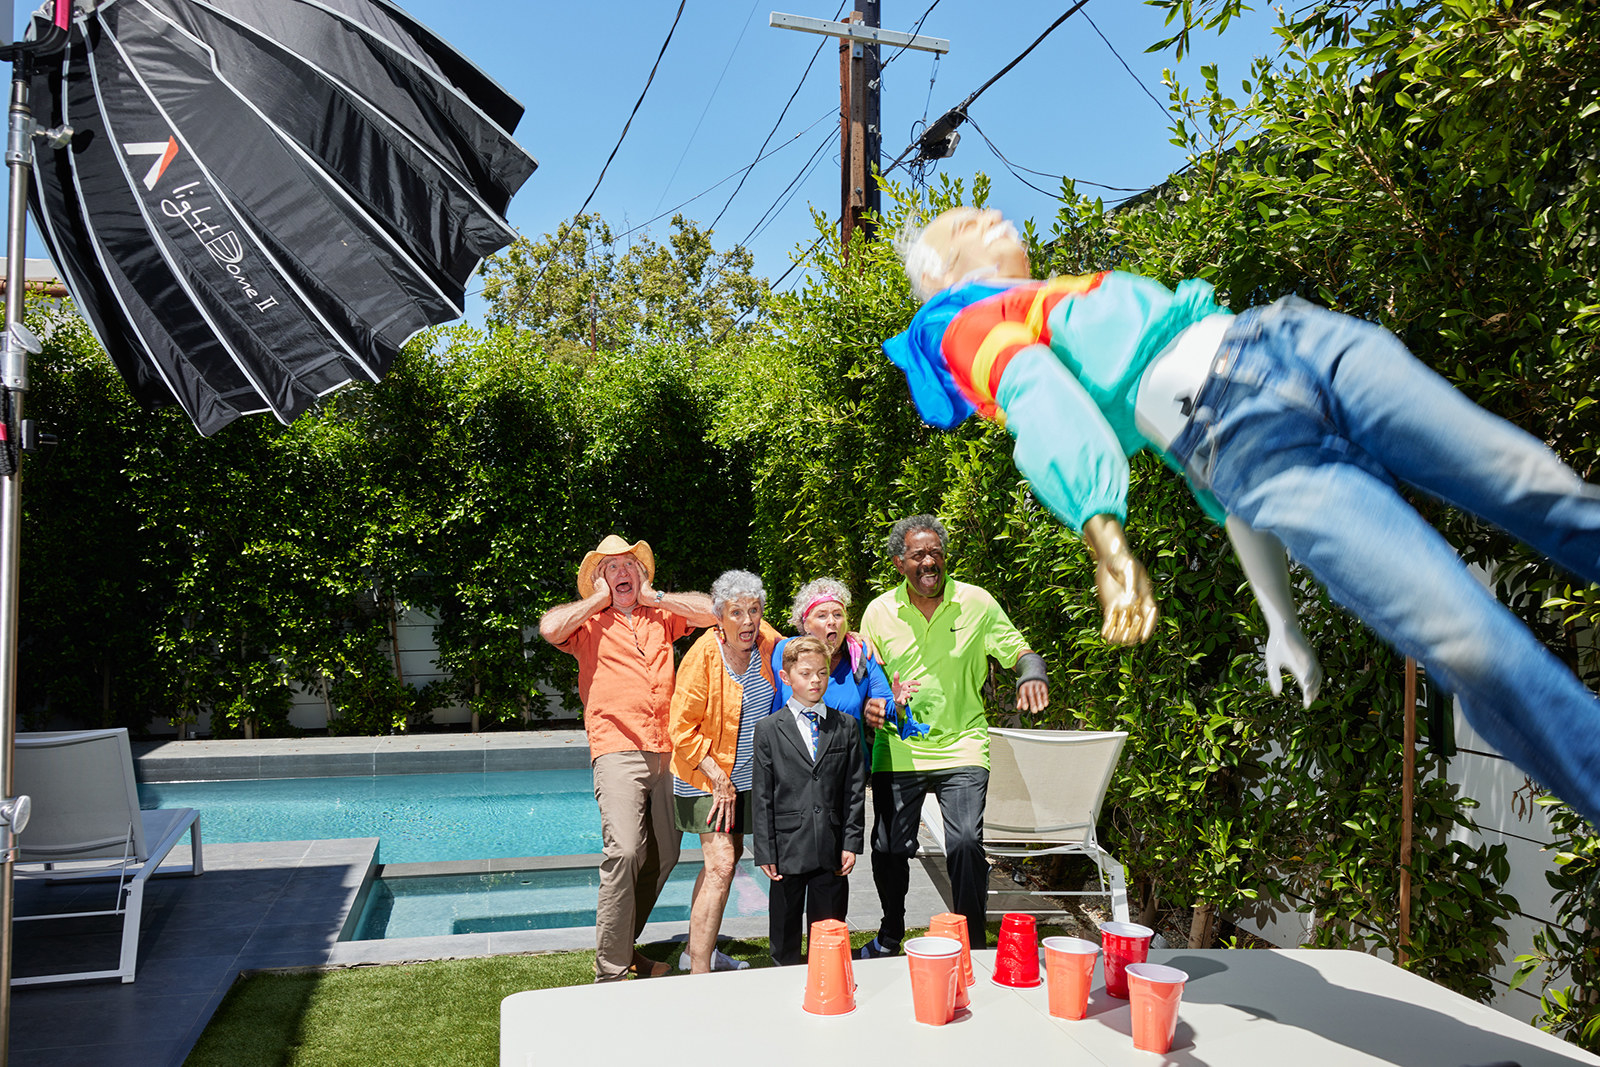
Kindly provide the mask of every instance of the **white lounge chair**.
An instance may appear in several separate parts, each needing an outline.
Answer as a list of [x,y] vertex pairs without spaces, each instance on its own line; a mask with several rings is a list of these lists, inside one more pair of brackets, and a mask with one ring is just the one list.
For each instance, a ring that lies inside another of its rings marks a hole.
[[[1099,890],[1061,891],[990,890],[990,896],[1109,896],[1114,920],[1130,921],[1123,864],[1098,845],[1096,825],[1104,797],[1127,736],[1125,732],[1056,731],[991,728],[989,732],[991,769],[984,815],[984,847],[989,856],[1018,857],[1066,854],[1086,855],[1096,864]],[[943,817],[932,793],[925,798],[922,820],[940,855],[945,851]],[[1029,909],[1009,907],[1002,910],[1050,914],[1064,913],[1062,908]]]
[[160,873],[200,875],[203,870],[199,813],[196,809],[140,810],[128,733],[126,729],[25,733],[16,736],[15,784],[17,793],[32,798],[32,816],[18,839],[17,877],[54,880],[83,879],[116,879],[117,885],[111,907],[101,910],[15,916],[15,922],[117,914],[123,918],[119,965],[115,969],[12,978],[12,986],[114,978],[134,982],[144,884],[184,835],[190,833],[190,865],[164,867]]

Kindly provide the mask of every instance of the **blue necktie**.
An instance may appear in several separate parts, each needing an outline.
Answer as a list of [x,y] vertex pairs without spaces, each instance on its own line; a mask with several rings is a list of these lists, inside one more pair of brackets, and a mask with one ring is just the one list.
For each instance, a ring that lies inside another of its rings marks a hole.
[[802,715],[806,722],[809,746],[814,763],[816,761],[819,742],[819,720],[815,711],[803,711]]

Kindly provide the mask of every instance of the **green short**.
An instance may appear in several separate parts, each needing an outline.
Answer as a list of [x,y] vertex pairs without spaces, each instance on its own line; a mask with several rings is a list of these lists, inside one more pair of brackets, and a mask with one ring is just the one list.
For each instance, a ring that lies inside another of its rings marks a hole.
[[[710,795],[693,797],[674,796],[676,828],[681,832],[699,834],[717,832],[707,825],[713,802]],[[749,832],[751,824],[749,791],[737,793],[733,827],[730,833],[741,834]]]

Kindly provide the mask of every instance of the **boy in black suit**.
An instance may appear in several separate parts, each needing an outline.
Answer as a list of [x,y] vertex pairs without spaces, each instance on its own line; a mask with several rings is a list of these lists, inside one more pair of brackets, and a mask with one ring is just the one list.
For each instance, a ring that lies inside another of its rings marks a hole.
[[814,636],[791,639],[784,648],[780,676],[794,694],[785,705],[756,725],[754,737],[754,777],[752,793],[753,851],[755,862],[770,879],[770,953],[776,964],[789,965],[801,963],[802,910],[809,924],[824,919],[845,919],[848,906],[848,876],[864,846],[865,766],[856,719],[824,705],[830,662],[826,646]]

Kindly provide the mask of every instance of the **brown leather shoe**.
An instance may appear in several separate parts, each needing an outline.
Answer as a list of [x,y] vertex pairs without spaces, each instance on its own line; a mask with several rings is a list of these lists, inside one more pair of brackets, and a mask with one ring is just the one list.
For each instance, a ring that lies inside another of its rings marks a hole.
[[671,972],[671,964],[664,961],[654,961],[635,951],[634,958],[629,970],[634,977],[641,978],[656,978],[665,976]]

